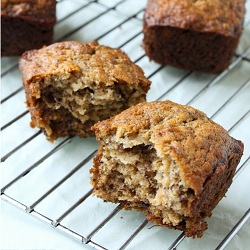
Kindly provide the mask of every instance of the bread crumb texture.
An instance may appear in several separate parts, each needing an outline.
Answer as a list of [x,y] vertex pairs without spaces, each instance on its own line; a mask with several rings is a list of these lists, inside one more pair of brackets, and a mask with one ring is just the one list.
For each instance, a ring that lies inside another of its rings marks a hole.
[[94,165],[91,171],[92,175],[91,182],[94,187],[93,193],[104,200],[116,203],[122,203],[125,209],[136,209],[140,211],[145,211],[148,220],[154,222],[158,225],[183,230],[188,237],[201,237],[207,226],[205,217],[210,216],[213,209],[225,194],[231,183],[236,167],[239,162],[243,152],[243,143],[229,136],[226,130],[211,120],[203,113],[189,106],[184,106],[168,101],[156,101],[149,103],[145,102],[132,107],[109,119],[98,123],[92,127],[100,143],[99,152],[94,161]]
[[41,128],[45,133],[48,140],[52,141],[60,137],[71,135],[77,135],[81,137],[93,135],[90,127],[98,121],[108,118],[146,99],[146,94],[150,87],[150,81],[146,79],[141,68],[133,63],[126,54],[120,50],[101,45],[96,42],[84,43],[73,41],[67,41],[53,44],[38,50],[29,51],[23,54],[19,62],[19,66],[23,77],[23,83],[26,93],[27,105],[31,114],[32,119],[31,126]]

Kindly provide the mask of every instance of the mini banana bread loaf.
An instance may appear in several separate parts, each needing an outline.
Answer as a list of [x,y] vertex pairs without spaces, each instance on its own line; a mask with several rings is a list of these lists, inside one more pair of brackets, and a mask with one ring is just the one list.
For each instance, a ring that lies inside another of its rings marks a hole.
[[222,71],[227,68],[237,47],[242,30],[245,8],[245,0],[185,0],[181,1],[175,0],[148,0],[144,15],[144,26],[143,30],[144,36],[144,48],[149,58],[163,65],[170,65],[189,70],[211,73],[217,73]]
[[93,194],[107,201],[123,204],[125,209],[136,209],[140,211],[145,211],[148,220],[165,227],[183,230],[188,237],[201,237],[207,225],[204,217],[211,216],[213,209],[224,196],[232,181],[237,166],[243,153],[243,143],[229,136],[226,130],[211,120],[203,113],[189,106],[184,106],[168,101],[144,103],[132,107],[109,119],[95,124],[92,128],[95,132],[97,138],[100,142],[99,152],[94,159],[94,164],[91,170],[91,183],[94,187]]
[[1,56],[19,56],[27,50],[36,49],[40,48],[44,45],[52,44],[53,36],[53,31],[56,20],[56,0],[32,0],[34,1],[26,0],[1,0]]
[[120,50],[101,45],[96,42],[84,43],[73,41],[67,41],[53,44],[42,49],[25,52],[20,59],[19,64],[23,79],[23,83],[26,93],[27,105],[31,114],[32,121],[30,126],[41,128],[45,133],[49,141],[53,141],[59,137],[72,136],[77,135],[81,137],[90,136],[94,134],[90,129],[92,125],[98,121],[109,118],[125,109],[145,100],[146,94],[150,87],[150,81],[146,79],[141,68],[133,63],[126,54]]

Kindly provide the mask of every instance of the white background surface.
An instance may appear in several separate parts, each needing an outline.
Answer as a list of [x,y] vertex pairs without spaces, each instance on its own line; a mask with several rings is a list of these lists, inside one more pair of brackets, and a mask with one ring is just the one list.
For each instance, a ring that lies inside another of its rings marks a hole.
[[[58,22],[55,28],[55,41],[64,40],[90,41],[98,39],[99,43],[115,47],[119,47],[129,55],[132,60],[142,67],[146,75],[153,82],[148,95],[148,101],[157,100],[160,96],[162,101],[167,99],[184,104],[189,104],[205,112],[214,120],[229,130],[231,135],[245,143],[245,152],[239,167],[250,157],[250,117],[249,113],[250,107],[250,38],[250,0],[246,5],[248,11],[246,15],[244,32],[236,54],[236,58],[229,70],[218,76],[189,72],[166,66],[162,68],[153,62],[149,62],[141,46],[142,42],[142,15],[146,0],[128,0],[116,6],[120,0],[101,0],[96,3],[90,3],[86,0],[64,0],[57,4],[57,14]],[[27,206],[31,205],[93,151],[98,145],[93,138],[83,139],[75,138],[12,186],[5,193]],[[24,212],[1,200],[1,241],[0,245],[1,249],[91,249]],[[212,218],[208,219],[209,227],[201,240],[185,239],[177,249],[214,249],[223,239],[250,206],[249,192],[250,188],[250,164],[248,159],[244,169],[232,184],[226,196],[215,209]],[[91,166],[91,160],[78,171],[43,201],[36,206],[35,210],[52,220],[56,220],[70,207],[77,202],[90,188],[88,171]],[[53,144],[46,141],[41,133],[29,143],[10,156],[1,166],[1,182],[1,188],[59,144],[62,139]],[[112,212],[116,205],[103,202],[93,197],[89,197],[78,207],[71,212],[60,224],[84,236],[88,235],[102,220]],[[121,211],[104,226],[91,240],[110,249],[115,249],[122,245],[128,237],[145,218],[142,213]],[[128,246],[127,249],[167,249],[180,234],[178,231],[154,227],[149,223]],[[38,131],[29,127],[30,115],[26,114],[5,129],[1,133],[1,156],[5,155],[22,142]],[[21,77],[16,64],[19,58],[2,58],[2,73],[7,72],[1,79],[1,95],[3,99],[21,87]],[[22,90],[1,105],[1,126],[6,124],[22,113],[26,111],[24,90]],[[226,249],[248,249],[250,242],[249,232],[250,225],[249,220],[229,244]]]

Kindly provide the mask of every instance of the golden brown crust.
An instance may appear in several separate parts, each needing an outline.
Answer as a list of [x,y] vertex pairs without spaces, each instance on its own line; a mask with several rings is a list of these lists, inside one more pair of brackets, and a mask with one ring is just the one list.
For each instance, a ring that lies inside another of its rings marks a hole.
[[243,143],[229,136],[227,131],[207,117],[204,113],[189,106],[184,106],[168,101],[157,101],[149,103],[141,103],[124,111],[120,114],[109,119],[95,124],[92,128],[101,144],[97,155],[94,160],[94,165],[91,171],[93,175],[91,182],[94,187],[94,194],[107,201],[122,203],[125,209],[135,209],[146,213],[147,218],[158,225],[183,230],[188,237],[201,237],[207,228],[205,217],[211,216],[212,211],[225,194],[231,184],[234,173],[243,153]]
[[174,0],[149,0],[145,12],[145,20],[149,26],[168,26],[207,32],[213,32],[227,36],[236,36],[241,33],[245,11],[245,0],[239,0],[235,1],[231,0],[193,0],[186,0],[182,1]]
[[64,42],[56,43],[38,50],[34,50],[25,52],[20,59],[19,66],[22,73],[24,83],[28,84],[35,78],[43,77],[48,74],[52,75],[65,74],[65,79],[68,74],[72,72],[78,75],[84,75],[92,79],[97,84],[109,86],[108,85],[112,82],[116,81],[123,82],[129,85],[139,84],[143,87],[144,91],[148,91],[150,87],[150,82],[145,77],[141,68],[133,63],[125,53],[121,52],[121,50],[98,44],[98,42],[83,43],[75,41],[66,41]]

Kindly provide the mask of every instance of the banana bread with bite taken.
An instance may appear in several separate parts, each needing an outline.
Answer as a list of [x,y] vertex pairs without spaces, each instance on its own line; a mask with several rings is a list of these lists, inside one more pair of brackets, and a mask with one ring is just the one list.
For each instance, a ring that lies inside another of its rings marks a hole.
[[25,52],[20,59],[19,65],[22,75],[24,88],[26,92],[26,102],[31,115],[31,126],[41,128],[49,141],[53,141],[59,137],[72,136],[76,135],[82,137],[91,136],[95,133],[89,128],[97,122],[108,118],[146,99],[146,94],[150,87],[150,81],[145,77],[141,68],[133,63],[126,54],[121,51],[121,50],[98,44],[97,42],[83,43],[75,41],[67,41],[50,45],[41,49]]
[[201,237],[207,226],[205,218],[211,216],[212,211],[225,194],[231,183],[237,166],[243,153],[243,143],[231,137],[225,129],[208,118],[204,113],[189,106],[184,106],[168,101],[157,101],[149,103],[140,103],[107,120],[98,123],[93,126],[96,136],[100,143],[99,151],[94,160],[94,164],[91,170],[91,183],[94,187],[93,194],[106,201],[123,204],[125,209],[134,209],[145,212],[148,220],[158,225],[181,230],[189,237]]

